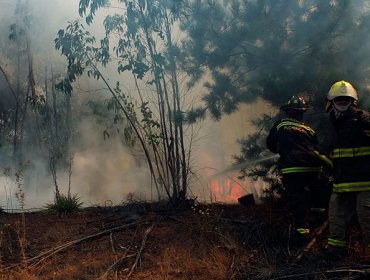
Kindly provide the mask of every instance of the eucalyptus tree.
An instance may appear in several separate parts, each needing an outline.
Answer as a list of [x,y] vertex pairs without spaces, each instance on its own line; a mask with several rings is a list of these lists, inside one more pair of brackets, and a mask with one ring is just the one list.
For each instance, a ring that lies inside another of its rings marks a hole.
[[[8,44],[3,47],[3,59],[9,57],[13,65],[8,65],[2,62],[1,70],[11,94],[14,98],[14,105],[9,109],[12,126],[9,133],[12,135],[13,155],[17,155],[18,153],[21,142],[22,144],[24,123],[26,119],[27,104],[28,106],[27,89],[21,86],[24,82],[24,80],[28,80],[26,83],[29,89],[34,86],[34,77],[33,73],[32,56],[30,49],[30,42],[28,32],[31,18],[27,14],[27,9],[22,2],[18,0],[16,4],[15,15],[15,22],[9,24],[8,37],[15,44]],[[12,50],[12,58],[6,52],[7,49]],[[15,72],[14,78],[10,73]],[[23,71],[28,68],[29,71]],[[30,71],[29,75],[26,73]]]
[[[72,83],[85,73],[89,76],[102,81],[108,89],[112,97],[107,103],[109,107],[116,110],[116,120],[125,120],[125,126],[124,133],[128,144],[140,148],[146,159],[155,186],[159,197],[166,195],[172,203],[176,204],[186,199],[188,184],[190,149],[186,140],[185,127],[183,116],[184,106],[183,102],[185,98],[179,81],[180,74],[177,65],[178,55],[174,30],[178,23],[182,6],[182,1],[158,0],[119,0],[112,3],[107,0],[79,0],[79,13],[92,28],[96,22],[95,14],[100,10],[107,8],[114,12],[105,16],[103,23],[105,34],[98,42],[81,21],[73,21],[66,28],[59,31],[55,43],[56,47],[66,57],[68,64],[68,72],[66,78],[57,85],[59,89],[71,93],[73,89]],[[134,91],[126,90],[120,82],[111,83],[112,75],[107,74],[109,66],[114,68],[117,73],[126,79],[128,73],[134,84]]]
[[[42,154],[46,152],[42,145],[43,139],[42,115],[44,111],[44,98],[35,73],[37,69],[37,64],[34,60],[35,53],[33,47],[32,34],[34,31],[34,17],[27,2],[19,0],[14,3],[15,12],[12,22],[8,21],[8,40],[2,40],[2,46],[0,66],[1,74],[4,78],[7,90],[9,91],[12,98],[12,102],[4,102],[9,107],[3,111],[3,124],[7,123],[7,128],[4,132],[8,137],[2,144],[7,147],[8,143],[12,143],[13,149],[13,158],[19,160],[25,160],[23,151],[31,151],[30,147],[37,148],[38,152]],[[5,37],[4,30],[1,36]],[[4,149],[3,153],[7,152]]]
[[[70,164],[70,157],[66,154],[69,134],[70,106],[68,108],[68,98],[58,93],[53,85],[56,79],[50,68],[44,69],[43,65],[53,64],[43,52],[41,57],[41,51],[36,47],[37,43],[34,35],[40,24],[39,18],[34,12],[29,1],[17,0],[14,4],[15,12],[13,18],[9,19],[6,40],[1,40],[0,69],[0,74],[4,79],[6,91],[2,91],[2,96],[0,118],[1,131],[2,163],[23,171],[25,167],[29,169],[25,176],[34,177],[32,166],[21,163],[31,161],[33,166],[37,166],[40,161],[51,173],[57,195],[59,191],[57,179],[57,169],[63,169]],[[13,145],[13,152],[10,156],[7,147]],[[30,182],[25,179],[25,186]],[[0,36],[5,37],[3,30]]]

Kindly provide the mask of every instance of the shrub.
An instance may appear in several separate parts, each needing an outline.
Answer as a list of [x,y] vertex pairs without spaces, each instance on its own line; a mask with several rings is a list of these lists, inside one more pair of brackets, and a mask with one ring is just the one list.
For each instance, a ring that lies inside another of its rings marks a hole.
[[80,197],[76,194],[72,196],[70,194],[66,195],[61,194],[57,194],[55,197],[54,203],[50,203],[46,205],[46,209],[54,212],[66,214],[76,212],[80,210],[83,204],[80,200]]

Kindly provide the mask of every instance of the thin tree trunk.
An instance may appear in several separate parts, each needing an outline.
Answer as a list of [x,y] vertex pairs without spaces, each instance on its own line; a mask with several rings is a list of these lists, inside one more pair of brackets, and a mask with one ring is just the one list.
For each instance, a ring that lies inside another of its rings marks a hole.
[[59,127],[57,109],[57,100],[56,96],[55,83],[54,76],[52,73],[52,87],[51,91],[52,95],[52,105],[53,111],[54,127],[55,131],[54,132],[55,139],[58,140],[59,138]]
[[[169,58],[172,77],[172,82],[174,97],[174,112],[178,118],[178,114],[181,114],[181,103],[180,98],[179,87],[177,77],[177,68],[176,63],[172,54],[172,51],[174,47],[172,41],[172,33],[171,33],[169,21],[167,13],[165,11],[165,24],[168,41],[168,48],[170,52]],[[180,158],[178,149],[180,144],[181,153],[181,165],[182,189],[183,199],[185,198],[187,191],[187,174],[188,170],[186,158],[186,154],[184,140],[183,122],[181,117],[179,125],[176,121],[175,124],[175,136],[176,150],[177,148],[176,154],[176,158]],[[180,171],[180,163],[177,161],[178,170]]]
[[72,118],[71,101],[71,96],[70,94],[66,94],[66,114],[67,132],[67,141],[70,141],[72,133]]
[[34,101],[36,97],[36,86],[34,74],[33,63],[32,53],[30,40],[28,34],[26,34],[26,44],[28,61],[29,73],[29,82],[32,94],[31,97]]
[[40,123],[39,114],[36,107],[38,102],[39,102],[38,97],[36,91],[36,86],[34,72],[33,63],[32,50],[29,35],[27,32],[26,37],[26,43],[28,62],[28,67],[29,71],[28,75],[29,79],[29,84],[31,92],[31,99],[34,106],[33,107],[33,115],[35,120],[36,130],[36,143],[34,144],[37,144],[41,152],[43,151],[42,141],[41,136],[41,127]]
[[171,142],[168,136],[167,129],[167,125],[165,108],[164,93],[161,83],[161,80],[158,74],[157,64],[154,58],[155,52],[153,44],[153,40],[150,40],[149,32],[147,23],[142,5],[138,3],[139,8],[141,17],[143,21],[143,27],[146,38],[147,44],[153,67],[154,77],[157,93],[158,95],[160,119],[161,121],[161,129],[163,137],[163,150],[165,158],[166,163],[171,175],[171,180],[173,184],[173,192],[172,196],[177,199],[178,195],[178,189],[175,183],[176,181],[174,171],[169,164],[171,161],[170,156],[168,153],[171,148]]
[[19,55],[17,58],[18,63],[17,64],[17,88],[16,92],[11,85],[10,81],[4,69],[3,69],[0,64],[0,70],[2,73],[5,79],[8,84],[10,90],[15,100],[16,104],[14,120],[14,128],[13,147],[13,155],[16,156],[17,152],[18,127],[19,115],[19,87],[20,89],[19,83],[20,85],[19,79],[20,81],[19,74],[20,65],[19,60]]

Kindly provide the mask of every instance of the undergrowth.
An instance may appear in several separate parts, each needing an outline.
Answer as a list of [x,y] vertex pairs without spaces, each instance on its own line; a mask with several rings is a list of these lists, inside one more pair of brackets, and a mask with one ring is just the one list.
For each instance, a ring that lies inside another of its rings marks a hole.
[[[310,280],[345,279],[370,279],[368,278],[348,278],[353,276],[358,277],[365,275],[370,267],[352,263],[348,260],[340,263],[330,262],[321,255],[320,251],[326,239],[327,231],[317,238],[317,246],[307,253],[298,262],[296,257],[301,248],[289,248],[288,243],[288,234],[289,220],[283,211],[264,205],[248,207],[241,207],[237,205],[200,205],[180,211],[175,211],[157,204],[139,203],[116,207],[90,208],[81,209],[81,215],[47,215],[43,212],[28,214],[28,238],[33,243],[27,248],[28,258],[26,266],[22,265],[22,257],[13,257],[21,254],[18,237],[20,231],[12,224],[17,223],[18,216],[11,220],[11,215],[2,218],[9,226],[0,228],[0,265],[0,279],[39,280],[89,279],[112,280],[129,279],[136,280],[143,279],[160,280],[164,279],[231,280],[303,279]],[[66,204],[82,205],[78,196],[60,196],[52,205],[53,211],[66,212]],[[70,244],[59,252],[53,249]],[[135,221],[130,220],[132,215],[136,216]],[[39,254],[46,250],[49,255]],[[43,258],[33,260],[35,255]]]
[[67,194],[69,195],[59,194],[57,195],[56,195],[53,203],[50,203],[46,205],[46,209],[49,211],[56,212],[62,214],[67,214],[79,211],[81,208],[83,204],[83,202],[81,202],[81,199],[77,194],[73,195]]

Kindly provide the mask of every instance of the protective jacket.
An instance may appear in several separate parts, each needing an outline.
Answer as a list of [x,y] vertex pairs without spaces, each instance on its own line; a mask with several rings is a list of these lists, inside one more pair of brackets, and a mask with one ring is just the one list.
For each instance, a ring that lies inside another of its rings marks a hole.
[[350,111],[337,119],[332,112],[331,116],[332,122],[335,131],[332,141],[331,155],[334,166],[334,172],[333,176],[334,180],[333,188],[333,192],[345,192],[370,191],[370,113],[353,107],[348,110]]
[[291,173],[320,171],[321,163],[316,151],[318,143],[315,131],[304,123],[300,121],[290,118],[284,118],[277,122],[272,127],[266,140],[266,144],[269,150],[275,153],[279,153],[280,157],[278,166],[279,166],[283,174]]

